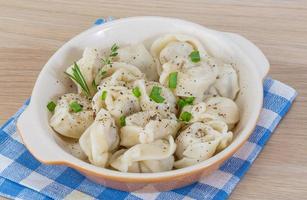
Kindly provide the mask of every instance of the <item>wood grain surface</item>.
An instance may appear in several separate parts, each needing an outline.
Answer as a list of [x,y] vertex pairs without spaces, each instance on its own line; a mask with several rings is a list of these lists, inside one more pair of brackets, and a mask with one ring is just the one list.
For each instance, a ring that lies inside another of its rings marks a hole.
[[249,171],[231,195],[230,199],[307,199],[307,74],[307,1],[267,0],[227,1],[223,0],[215,1],[196,0],[192,1],[178,0],[165,1],[161,0],[151,1],[142,1],[136,0],[122,1],[114,0],[110,1],[92,0],[88,1],[62,0],[49,1],[45,0],[0,0],[0,124],[4,123],[22,104],[30,95],[35,81],[38,74],[48,59],[65,41],[89,27],[98,17],[113,16],[117,18],[130,16],[151,15],[170,16],[190,20],[214,29],[238,33],[248,38],[261,48],[271,63],[270,76],[294,87],[299,94],[292,108],[279,126],[262,152]]

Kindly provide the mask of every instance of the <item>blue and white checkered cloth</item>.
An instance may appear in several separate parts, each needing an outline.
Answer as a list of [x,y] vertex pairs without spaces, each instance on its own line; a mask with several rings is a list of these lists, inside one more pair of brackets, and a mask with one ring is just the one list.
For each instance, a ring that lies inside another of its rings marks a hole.
[[16,131],[16,122],[19,116],[25,109],[29,103],[29,100],[23,105],[21,109],[4,124],[0,130],[0,195],[10,198],[27,200],[38,199],[114,199],[118,200],[125,199],[166,199],[170,200],[175,199],[227,199],[232,191],[245,174],[268,140],[281,119],[285,116],[297,94],[294,89],[278,81],[268,78],[264,82],[264,102],[260,117],[256,127],[254,131],[244,146],[229,159],[217,170],[209,176],[203,178],[198,182],[188,186],[170,191],[164,192],[142,193],[142,191],[132,192],[127,192],[111,189],[95,183],[89,180],[75,170],[66,166],[46,165],[41,163],[32,156],[22,143],[20,137]]

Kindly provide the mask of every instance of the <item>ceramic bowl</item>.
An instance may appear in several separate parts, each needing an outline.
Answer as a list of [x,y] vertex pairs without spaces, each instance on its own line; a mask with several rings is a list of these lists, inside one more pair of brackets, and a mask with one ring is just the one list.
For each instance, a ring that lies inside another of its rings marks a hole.
[[[263,97],[262,81],[269,69],[269,63],[261,51],[253,44],[243,37],[236,34],[216,31],[209,29],[197,24],[179,19],[159,17],[131,17],[112,21],[102,25],[95,26],[73,38],[62,46],[49,60],[43,68],[35,84],[29,106],[19,118],[17,126],[24,143],[31,153],[41,162],[47,164],[57,164],[66,165],[79,171],[90,179],[109,187],[127,191],[139,190],[143,188],[154,188],[154,190],[168,190],[184,186],[195,182],[218,168],[224,161],[230,157],[241,147],[251,134],[255,126],[262,107]],[[199,39],[210,54],[225,61],[234,63],[239,74],[240,92],[236,100],[240,110],[240,121],[233,132],[235,136],[232,143],[225,149],[207,160],[192,166],[181,169],[157,173],[125,173],[98,167],[72,156],[67,149],[62,137],[55,133],[48,124],[50,116],[46,107],[47,102],[53,98],[69,91],[71,82],[65,76],[63,72],[71,63],[81,57],[83,49],[87,47],[103,48],[110,47],[114,42],[121,45],[146,41],[146,45],[150,45],[152,39],[167,33],[181,33],[190,35]]]

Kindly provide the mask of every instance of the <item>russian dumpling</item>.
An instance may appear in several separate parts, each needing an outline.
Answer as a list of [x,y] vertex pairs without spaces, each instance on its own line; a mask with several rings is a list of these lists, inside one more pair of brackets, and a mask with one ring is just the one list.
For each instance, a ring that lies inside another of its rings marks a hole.
[[184,107],[183,108],[181,112],[181,113],[186,112],[187,112],[191,113],[192,117],[189,123],[198,122],[205,122],[213,120],[217,120],[218,118],[214,115],[210,114],[206,112],[207,110],[207,105],[205,102],[201,102],[193,105],[188,105]]
[[115,158],[111,158],[110,164],[113,168],[123,172],[154,172],[167,171],[173,169],[174,159],[173,154],[176,149],[176,145],[172,136],[169,136],[168,139],[163,139],[157,140],[152,143],[146,144],[138,144],[132,147],[127,150],[123,150],[116,154]]
[[119,142],[119,138],[114,120],[111,116],[109,112],[103,109],[101,109],[97,114],[95,120],[90,127],[87,128],[80,138],[79,141],[81,148],[87,156],[90,162],[96,166],[105,167],[108,163],[110,157],[110,153],[115,150],[118,146]]
[[158,79],[158,75],[156,67],[156,64],[153,58],[146,48],[142,43],[139,43],[139,44],[128,46],[121,48],[119,48],[117,57],[117,61],[127,63],[135,66],[139,68],[141,72],[145,74],[147,79],[153,81]]
[[[141,95],[139,98],[141,107],[143,111],[147,111],[152,110],[162,113],[169,113],[171,112],[176,114],[177,113],[176,102],[176,98],[170,89],[165,87],[162,85],[156,82],[152,82],[143,80],[137,80],[134,85],[139,88]],[[152,92],[154,87],[158,89],[160,93],[159,95],[163,98],[161,102],[157,102],[153,100],[150,96]]]
[[236,72],[232,66],[228,64],[224,64],[224,65],[218,67],[218,74],[217,78],[213,87],[215,88],[217,92],[220,96],[225,97],[232,99],[235,99],[239,90],[239,86],[237,73]]
[[206,52],[202,44],[196,39],[190,36],[179,34],[168,34],[161,37],[160,37],[154,41],[151,47],[151,52],[156,62],[157,66],[158,74],[161,74],[162,70],[161,66],[165,63],[178,58],[183,58],[187,59],[192,51],[197,50],[198,50],[201,58],[205,58],[206,56]]
[[177,120],[176,116],[174,114],[170,113],[164,116],[159,113],[155,111],[142,111],[144,112],[139,112],[132,115],[126,117],[126,125],[120,129],[120,137],[121,141],[120,144],[121,146],[130,147],[137,144],[142,143],[150,143],[158,139],[166,138],[170,135],[174,137],[179,129],[181,125]]
[[162,85],[168,86],[169,80],[169,75],[174,72],[177,72],[177,83],[176,87],[173,91],[176,96],[187,97],[192,96],[196,98],[196,102],[201,102],[204,98],[205,92],[215,83],[217,75],[217,71],[215,67],[209,65],[205,62],[200,62],[197,66],[191,67],[186,68],[172,63],[165,63],[162,67],[163,69],[159,80]]
[[[69,93],[62,96],[58,98],[57,104],[55,108],[54,113],[50,120],[50,125],[55,131],[64,136],[72,138],[77,138],[77,140],[89,125],[93,122],[94,118],[94,113],[92,109],[90,101],[85,97],[78,94]],[[69,105],[73,102],[77,102],[83,109],[79,112],[73,112]]]
[[134,81],[145,77],[143,73],[136,67],[132,65],[126,63],[118,62],[114,62],[114,63],[106,65],[103,66],[99,71],[96,77],[95,82],[98,86],[98,90],[101,88],[116,85],[118,86],[131,87]]
[[195,122],[187,127],[183,131],[179,133],[179,135],[176,139],[177,148],[175,154],[179,160],[174,163],[174,168],[181,168],[196,164],[202,161],[206,160],[214,155],[217,150],[221,150],[227,146],[228,146],[232,138],[232,132],[227,132],[227,125],[223,126],[222,124],[217,122],[210,124],[199,122]]
[[[101,58],[103,57],[103,53],[99,50],[94,48],[85,48],[81,59],[76,62],[84,78],[89,89],[91,95],[93,96],[96,92],[96,88],[94,87],[93,86],[93,82],[99,70],[102,66]],[[67,68],[66,72],[71,75],[72,75],[72,68],[75,66],[73,65],[68,68]],[[78,88],[78,93],[79,93],[83,92],[79,84],[76,84]]]
[[140,104],[138,98],[133,95],[132,90],[122,86],[108,86],[110,87],[105,87],[100,89],[93,98],[92,103],[93,109],[95,113],[99,112],[100,109],[103,108],[107,109],[115,120],[118,125],[119,119],[122,116],[126,116],[132,114],[141,110]]
[[207,104],[207,109],[206,113],[210,114],[214,116],[218,119],[223,121],[227,124],[229,129],[231,130],[239,120],[240,118],[239,109],[236,103],[232,100],[228,98],[222,97],[211,97],[207,99],[206,99],[205,103]]

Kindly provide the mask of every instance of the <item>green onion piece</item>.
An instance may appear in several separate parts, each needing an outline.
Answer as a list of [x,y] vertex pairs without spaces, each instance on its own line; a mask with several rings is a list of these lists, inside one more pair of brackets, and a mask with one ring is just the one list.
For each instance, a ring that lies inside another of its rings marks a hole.
[[105,100],[107,95],[107,91],[103,91],[101,95],[101,100]]
[[179,99],[177,102],[177,106],[178,104],[179,109],[181,109],[185,106],[188,105],[192,105],[195,98],[196,97],[187,97],[183,99]]
[[196,51],[191,52],[189,56],[192,62],[196,62],[195,63],[200,61],[200,56],[199,51],[195,50]]
[[132,89],[132,92],[134,96],[138,98],[139,96],[140,98],[141,94],[139,87],[136,87]]
[[188,112],[183,112],[182,114],[181,112],[180,119],[181,120],[187,122],[189,122],[191,120],[192,116],[192,114]]
[[184,99],[187,104],[192,105],[195,98],[196,97],[187,97]]
[[126,117],[125,116],[121,116],[119,120],[121,128],[122,127],[126,125]]
[[69,106],[73,111],[74,112],[76,113],[82,111],[82,106],[78,103],[76,102],[78,101],[74,101],[70,103]]
[[180,109],[181,109],[185,106],[187,105],[184,99],[179,99],[177,103],[179,108]]
[[162,88],[157,86],[153,86],[153,87],[149,96],[151,99],[157,103],[163,103],[165,99],[161,96]]
[[50,101],[47,105],[48,110],[51,112],[53,112],[55,110],[56,104],[52,101]]
[[174,89],[176,88],[177,84],[177,78],[178,72],[173,72],[169,74],[169,80],[168,78],[169,81],[168,82],[169,88]]

